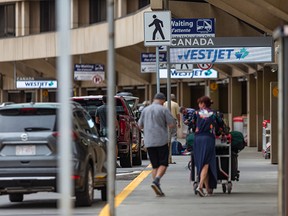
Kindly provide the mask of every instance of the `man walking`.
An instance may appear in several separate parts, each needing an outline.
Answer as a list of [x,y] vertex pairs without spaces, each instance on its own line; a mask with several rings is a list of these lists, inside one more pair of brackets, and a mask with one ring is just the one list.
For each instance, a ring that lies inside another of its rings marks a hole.
[[168,127],[171,128],[175,127],[175,121],[173,117],[167,108],[163,106],[166,99],[165,95],[162,93],[157,93],[154,97],[153,103],[145,108],[142,113],[138,122],[140,128],[144,128],[144,144],[147,149],[150,161],[152,165],[152,175],[153,181],[151,186],[155,192],[159,196],[165,196],[160,187],[160,180],[165,173],[168,166],[169,153],[168,140]]
[[[171,94],[171,113],[177,124],[178,128],[182,127],[181,126],[180,115],[181,117],[180,112],[180,108],[177,102],[176,101],[176,96],[173,94]],[[177,127],[171,130],[171,144],[172,142],[177,140]],[[168,107],[168,103],[167,100],[164,104],[164,106]]]

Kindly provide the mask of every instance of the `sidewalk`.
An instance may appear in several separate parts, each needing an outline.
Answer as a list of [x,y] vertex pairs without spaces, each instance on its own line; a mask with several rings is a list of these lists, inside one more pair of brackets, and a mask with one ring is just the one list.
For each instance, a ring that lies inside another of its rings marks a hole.
[[[221,184],[218,184],[213,196],[209,197],[200,197],[194,194],[193,184],[190,180],[190,172],[186,166],[191,156],[173,156],[173,161],[177,164],[170,164],[166,174],[161,181],[161,187],[166,196],[164,197],[156,197],[154,192],[150,186],[152,181],[151,174],[146,177],[135,189],[116,209],[116,214],[120,216],[162,216],[189,215],[212,216],[267,216],[277,216],[277,165],[272,165],[269,160],[265,160],[260,152],[257,152],[256,148],[247,147],[239,153],[238,162],[238,168],[240,171],[240,177],[239,181],[233,181],[232,191],[231,194],[223,193]],[[145,168],[148,170],[152,168]]]

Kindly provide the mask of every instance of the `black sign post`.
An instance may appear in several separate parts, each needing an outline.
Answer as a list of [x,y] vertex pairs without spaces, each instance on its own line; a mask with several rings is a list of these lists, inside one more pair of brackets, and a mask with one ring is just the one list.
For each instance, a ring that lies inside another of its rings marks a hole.
[[288,24],[275,30],[273,35],[275,39],[279,41],[279,49],[276,51],[280,53],[279,54],[278,65],[279,63],[279,78],[278,76],[279,93],[278,112],[282,114],[282,118],[279,118],[278,127],[279,156],[278,175],[278,215],[284,216],[288,216],[288,208],[287,204],[288,200],[288,180],[287,182],[288,176],[288,133],[286,132],[288,127],[288,112],[287,114],[288,106],[288,58]]

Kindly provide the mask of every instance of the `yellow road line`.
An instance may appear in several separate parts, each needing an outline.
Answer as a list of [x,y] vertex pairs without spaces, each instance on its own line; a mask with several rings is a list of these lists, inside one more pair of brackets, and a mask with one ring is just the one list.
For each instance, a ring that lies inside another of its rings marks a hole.
[[[119,206],[129,195],[148,175],[153,171],[151,170],[145,170],[141,172],[139,176],[138,176],[128,185],[124,188],[124,190],[119,193],[115,198],[115,208]],[[109,204],[106,204],[101,211],[99,215],[100,216],[109,216]],[[150,167],[151,167],[151,165],[147,166]]]

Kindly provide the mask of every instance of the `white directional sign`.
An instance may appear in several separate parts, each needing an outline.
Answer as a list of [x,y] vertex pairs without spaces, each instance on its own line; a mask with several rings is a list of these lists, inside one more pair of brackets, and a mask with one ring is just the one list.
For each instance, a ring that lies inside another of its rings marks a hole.
[[171,12],[169,11],[161,11],[153,12],[155,11],[150,12],[150,11],[144,13],[144,45],[147,46],[155,46],[170,45],[171,43]]

